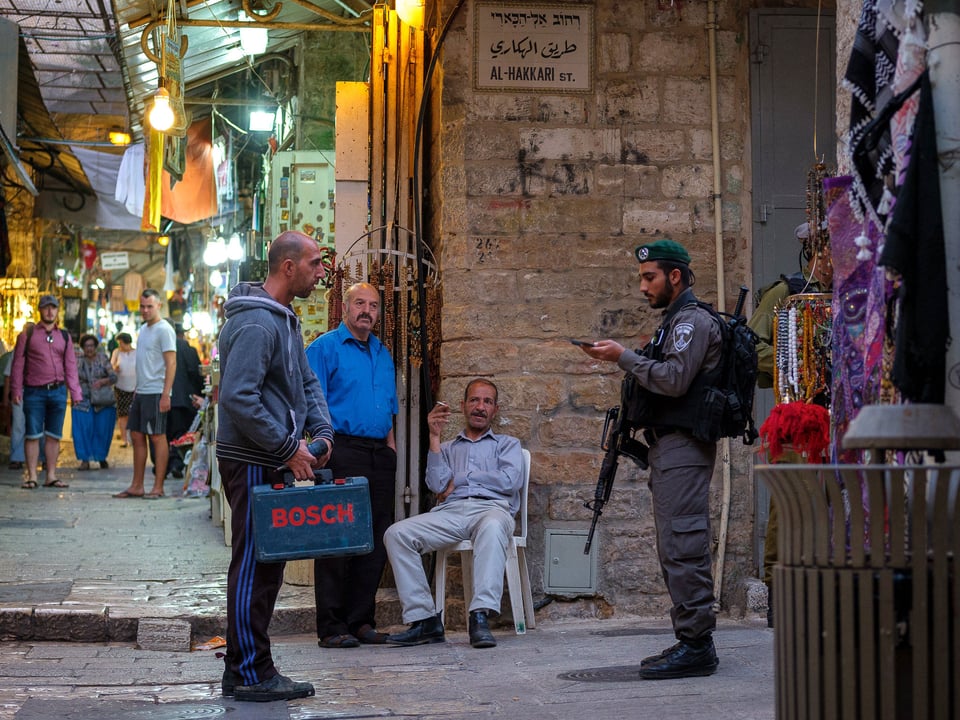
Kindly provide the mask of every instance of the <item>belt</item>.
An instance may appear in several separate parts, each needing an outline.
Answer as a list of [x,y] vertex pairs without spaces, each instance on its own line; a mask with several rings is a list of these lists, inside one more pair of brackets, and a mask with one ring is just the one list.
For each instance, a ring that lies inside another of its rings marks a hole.
[[678,428],[670,426],[656,426],[654,427],[649,427],[644,429],[644,435],[649,445],[655,444],[658,440],[667,435],[678,432]]
[[382,439],[340,434],[335,434],[334,439],[335,444],[341,444],[349,446],[365,448],[376,449],[387,447],[386,438]]
[[26,387],[33,389],[51,390],[56,389],[64,385],[64,381],[57,381],[49,383],[40,385],[27,385]]

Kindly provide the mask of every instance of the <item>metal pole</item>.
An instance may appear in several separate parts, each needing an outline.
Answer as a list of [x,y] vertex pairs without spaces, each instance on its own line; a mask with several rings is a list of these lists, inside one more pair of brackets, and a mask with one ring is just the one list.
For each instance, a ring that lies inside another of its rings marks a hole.
[[[960,0],[928,0],[925,8],[929,32],[929,66],[936,131],[936,140],[940,172],[940,189],[945,247],[948,291],[947,296],[949,325],[955,332],[960,322],[960,110]],[[946,363],[945,405],[960,417],[960,337],[955,337],[947,348]],[[948,462],[960,462],[960,452],[948,453]]]

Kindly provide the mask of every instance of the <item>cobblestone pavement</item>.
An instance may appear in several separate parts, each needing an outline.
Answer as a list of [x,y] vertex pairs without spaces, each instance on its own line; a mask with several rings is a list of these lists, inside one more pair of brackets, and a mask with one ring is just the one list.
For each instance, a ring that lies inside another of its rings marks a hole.
[[72,457],[61,459],[59,475],[70,488],[20,490],[20,473],[0,467],[0,639],[0,720],[132,720],[149,716],[153,720],[229,717],[238,720],[394,717],[425,718],[699,718],[767,720],[774,718],[773,635],[759,616],[740,622],[723,619],[715,638],[722,664],[714,677],[645,683],[636,676],[640,659],[672,643],[668,619],[622,618],[562,621],[538,614],[537,628],[520,637],[505,627],[494,629],[500,645],[488,650],[471,649],[464,631],[448,632],[448,642],[412,648],[368,646],[350,650],[320,650],[312,634],[313,600],[311,587],[285,585],[271,629],[280,671],[316,684],[317,697],[288,703],[246,704],[220,698],[219,684],[222,662],[213,650],[176,651],[144,649],[137,644],[138,623],[144,618],[191,624],[194,642],[222,634],[226,572],[229,556],[222,530],[211,521],[209,500],[172,496],[183,481],[167,480],[167,498],[156,500],[118,500],[110,495],[128,486],[131,451],[114,447],[110,469],[79,473]]

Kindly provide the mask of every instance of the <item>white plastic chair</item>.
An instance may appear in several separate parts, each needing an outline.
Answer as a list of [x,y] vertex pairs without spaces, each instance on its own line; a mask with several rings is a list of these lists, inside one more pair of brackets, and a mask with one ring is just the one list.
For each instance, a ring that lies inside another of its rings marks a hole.
[[[527,627],[535,629],[535,621],[532,594],[525,554],[527,539],[527,506],[530,471],[530,452],[522,448],[522,469],[523,483],[520,496],[520,507],[518,513],[518,533],[514,535],[508,546],[505,570],[516,634],[525,634]],[[460,551],[463,582],[464,605],[468,609],[472,594],[472,542],[468,540],[438,551],[436,555],[435,578],[435,598],[436,608],[442,613],[445,608],[446,570],[448,554]]]

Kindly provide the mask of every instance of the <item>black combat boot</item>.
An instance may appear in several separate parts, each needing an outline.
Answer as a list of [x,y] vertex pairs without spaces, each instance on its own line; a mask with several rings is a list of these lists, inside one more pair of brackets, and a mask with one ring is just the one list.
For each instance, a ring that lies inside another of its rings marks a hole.
[[410,646],[432,643],[445,642],[444,629],[440,614],[431,617],[413,622],[407,630],[403,632],[389,635],[386,639],[387,644]]
[[711,675],[717,670],[718,661],[711,635],[696,639],[687,639],[681,638],[679,643],[667,654],[660,659],[641,666],[639,674],[642,679],[670,679]]

